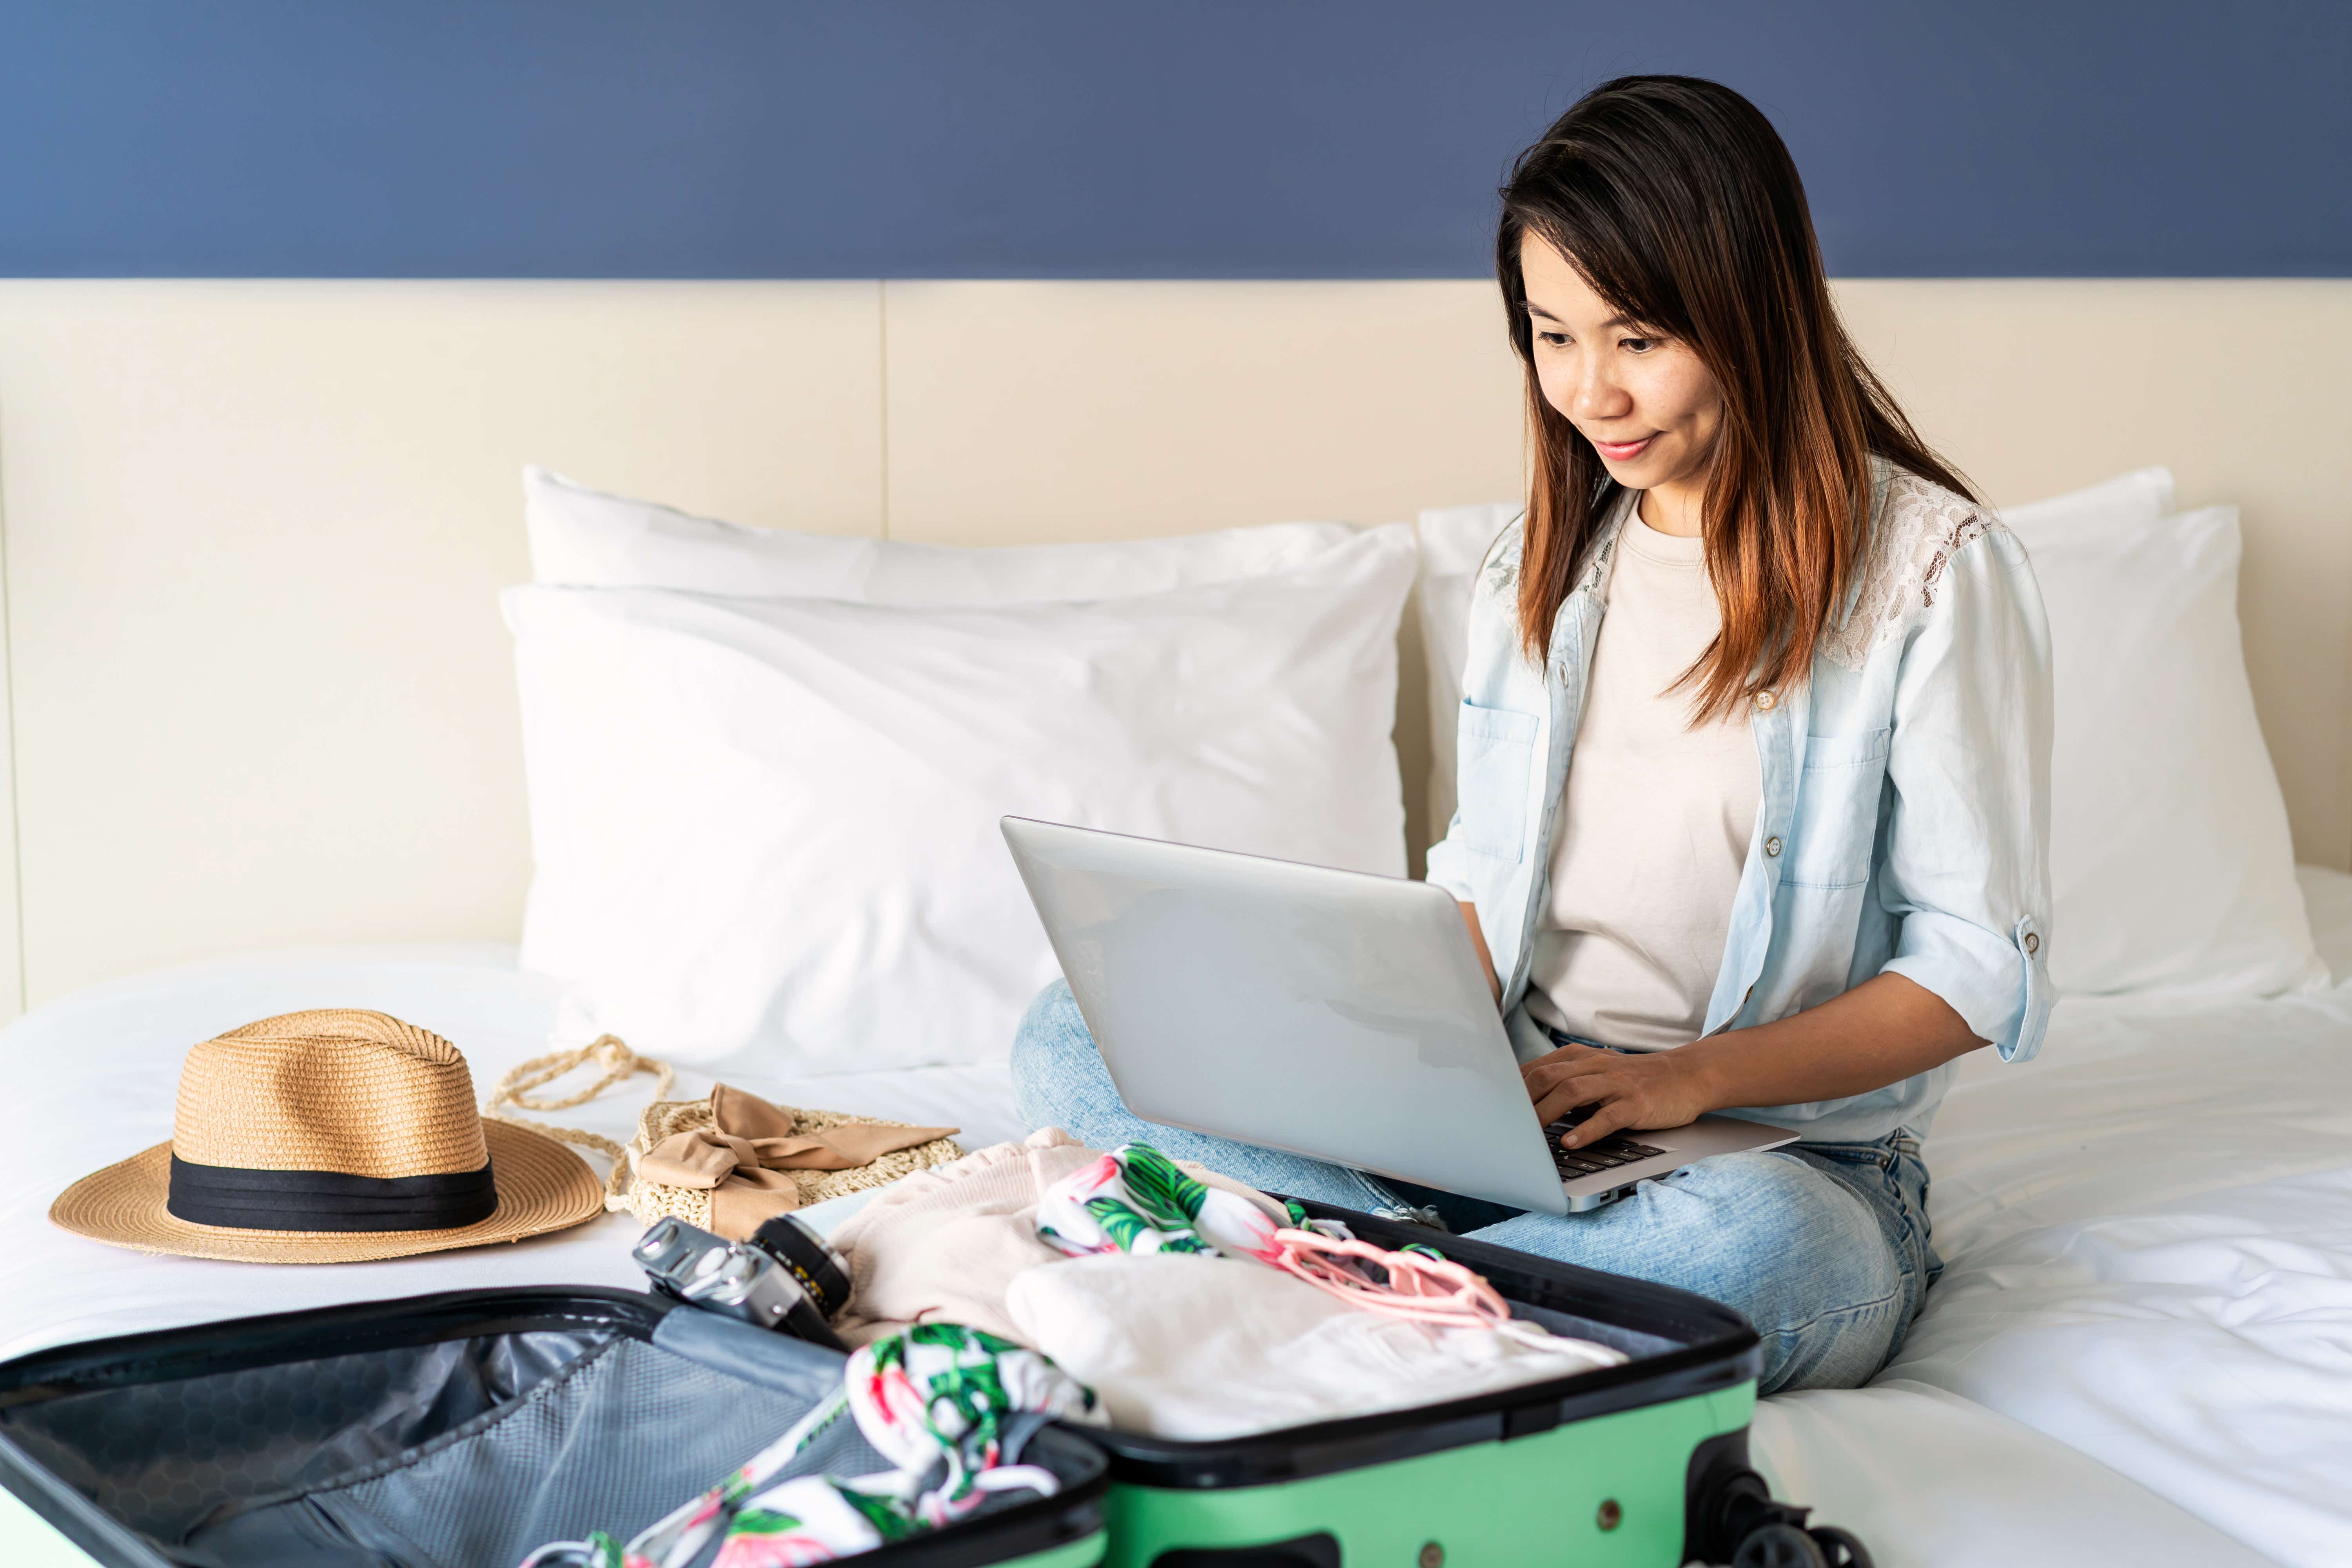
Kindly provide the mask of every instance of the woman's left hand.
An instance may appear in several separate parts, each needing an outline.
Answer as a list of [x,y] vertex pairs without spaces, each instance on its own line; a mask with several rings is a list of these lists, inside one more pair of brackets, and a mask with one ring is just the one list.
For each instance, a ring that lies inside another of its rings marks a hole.
[[1631,1055],[1570,1044],[1522,1067],[1522,1076],[1540,1122],[1548,1126],[1579,1106],[1593,1105],[1592,1113],[1561,1139],[1565,1147],[1588,1145],[1620,1131],[1673,1128],[1686,1124],[1710,1110],[1695,1062],[1672,1050]]

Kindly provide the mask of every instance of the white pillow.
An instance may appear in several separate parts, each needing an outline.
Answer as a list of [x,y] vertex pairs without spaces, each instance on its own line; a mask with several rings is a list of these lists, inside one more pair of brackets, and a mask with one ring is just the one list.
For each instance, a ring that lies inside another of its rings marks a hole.
[[2026,541],[2048,613],[2055,678],[2051,857],[2054,900],[2051,954],[2052,979],[2061,994],[2197,1001],[2326,984],[2296,880],[2286,810],[2257,720],[2242,650],[2236,607],[2241,544],[2237,508],[2221,505],[2164,519],[2117,533],[2040,534]]
[[2132,471],[2074,492],[1998,510],[2000,520],[2030,548],[2037,542],[2084,533],[2109,533],[2134,529],[2171,513],[2175,505],[2175,480],[2169,468],[2158,467]]
[[971,549],[745,527],[598,491],[532,465],[523,470],[526,522],[535,583],[562,584],[667,588],[748,596],[818,597],[896,605],[961,605],[1088,599],[1218,583],[1283,570],[1316,558],[1356,531],[1344,522],[1290,522],[1161,539],[1023,547]]
[[1056,967],[1000,836],[998,817],[1009,813],[1391,875],[1402,874],[1402,797],[1393,741],[1396,628],[1416,554],[1410,530],[1394,525],[1349,535],[1303,565],[1247,580],[1081,603],[913,609],[831,601],[728,598],[655,589],[511,588],[502,601],[516,638],[537,872],[525,918],[523,964],[574,983],[566,1032],[611,1029],[642,1050],[705,1066],[739,1052],[766,1069],[843,1070],[1002,1058],[1022,1011]]
[[1520,502],[1496,502],[1424,510],[1416,525],[1422,561],[1412,600],[1424,653],[1432,769],[1425,783],[1431,842],[1444,838],[1456,805],[1456,735],[1463,696],[1469,614],[1474,580],[1490,545],[1525,510]]

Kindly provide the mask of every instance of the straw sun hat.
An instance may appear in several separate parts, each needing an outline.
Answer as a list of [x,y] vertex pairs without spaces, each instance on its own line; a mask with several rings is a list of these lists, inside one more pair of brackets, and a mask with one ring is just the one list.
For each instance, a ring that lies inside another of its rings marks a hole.
[[450,1041],[379,1012],[320,1009],[285,1015],[246,1026],[193,1047],[183,1068],[172,1141],[84,1178],[64,1192],[49,1212],[54,1223],[88,1237],[142,1250],[238,1261],[323,1263],[380,1259],[511,1240],[576,1225],[604,1213],[602,1184],[583,1160],[550,1136],[477,1112],[468,1067]]

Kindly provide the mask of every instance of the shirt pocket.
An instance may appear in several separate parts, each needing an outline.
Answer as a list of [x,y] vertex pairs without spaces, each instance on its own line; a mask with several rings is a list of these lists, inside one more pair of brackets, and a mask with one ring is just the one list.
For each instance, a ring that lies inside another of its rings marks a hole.
[[1857,887],[1869,879],[1892,735],[1891,727],[1848,736],[1809,735],[1792,826],[1790,854],[1782,881],[1791,885],[1832,889]]
[[1459,824],[1453,836],[1467,852],[1516,863],[1524,858],[1530,777],[1539,721],[1537,716],[1507,710],[1482,707],[1465,700],[1459,712],[1457,741],[1457,806]]

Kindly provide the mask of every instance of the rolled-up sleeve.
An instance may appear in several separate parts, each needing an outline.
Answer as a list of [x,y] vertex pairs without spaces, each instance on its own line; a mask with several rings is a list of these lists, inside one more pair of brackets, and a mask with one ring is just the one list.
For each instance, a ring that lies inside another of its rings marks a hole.
[[1880,884],[1880,900],[1902,921],[1894,956],[1885,966],[1937,994],[2007,1061],[2030,1058],[2038,1049],[2055,995],[2048,980],[2050,886],[2047,858],[2052,711],[2051,647],[2041,597],[2023,548],[2008,531],[1994,528],[1952,552],[1927,586],[1934,599],[1905,652],[1897,676],[1888,775],[1894,796]]
[[1459,900],[1468,903],[1475,900],[1475,885],[1468,875],[1460,841],[1461,816],[1458,810],[1449,824],[1447,837],[1429,848],[1426,858],[1425,880],[1446,890]]

